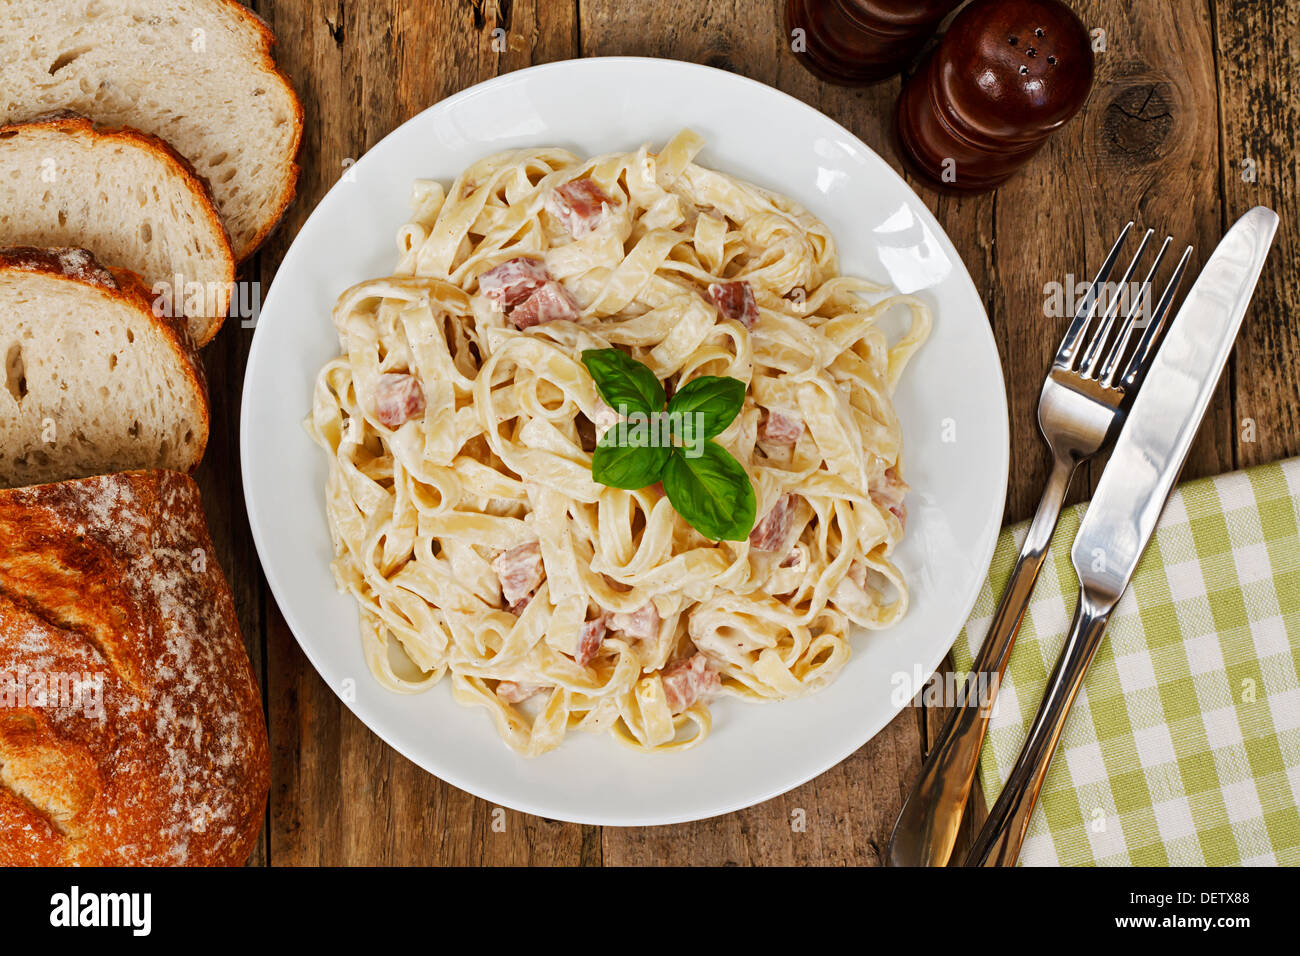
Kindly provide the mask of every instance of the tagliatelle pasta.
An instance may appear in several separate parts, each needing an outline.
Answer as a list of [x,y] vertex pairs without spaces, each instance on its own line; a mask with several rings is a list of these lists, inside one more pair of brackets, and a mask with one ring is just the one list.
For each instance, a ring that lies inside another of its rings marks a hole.
[[[417,181],[412,220],[400,229],[395,272],[343,293],[333,314],[343,352],[319,373],[309,430],[331,459],[326,496],[338,584],[358,600],[366,658],[377,680],[396,692],[422,692],[449,675],[456,699],[488,709],[509,746],[529,756],[546,752],[573,730],[604,731],[633,746],[662,750],[693,746],[709,733],[711,696],[774,701],[815,691],[833,679],[849,657],[853,627],[886,628],[906,612],[907,587],[889,557],[904,531],[901,431],[890,397],[908,359],[928,336],[931,318],[923,302],[838,273],[835,243],[824,225],[789,199],[694,163],[702,139],[686,130],[663,147],[582,159],[560,149],[516,149],[475,162],[449,186]],[[757,523],[748,541],[709,542],[676,513],[659,486],[626,492],[593,482],[590,456],[596,437],[617,420],[580,360],[583,350],[621,348],[649,367],[670,392],[703,375],[733,376],[747,385],[744,410],[716,440],[745,467],[757,497]],[[877,319],[897,306],[910,317],[907,332],[891,346]]]

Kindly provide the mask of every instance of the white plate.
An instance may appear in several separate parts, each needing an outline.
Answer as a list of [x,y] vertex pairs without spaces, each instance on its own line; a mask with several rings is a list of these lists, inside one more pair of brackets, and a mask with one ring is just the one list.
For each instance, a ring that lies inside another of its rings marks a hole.
[[[926,207],[886,163],[848,131],[792,97],[731,73],[670,60],[600,58],[548,64],[499,77],[444,100],[397,129],[357,162],[316,208],[283,260],[260,316],[246,374],[241,426],[243,480],[254,538],[272,592],[305,653],[330,687],[384,740],[430,773],[496,804],[554,819],[601,825],[663,824],[703,818],[760,803],[818,775],[858,749],[900,712],[899,681],[916,682],[935,671],[967,617],[988,566],[1002,514],[1008,463],[1007,411],[999,360],[981,301],[954,248]],[[726,698],[715,704],[713,733],[698,749],[671,755],[634,753],[607,736],[572,733],[558,750],[532,760],[517,756],[499,739],[487,713],[455,704],[446,682],[419,697],[392,694],[373,681],[363,660],[353,599],[336,593],[329,566],[332,551],[322,504],[327,460],[303,431],[317,371],[338,349],[330,312],[340,291],[363,279],[388,274],[395,262],[395,232],[408,219],[411,180],[428,176],[448,182],[473,160],[505,148],[555,144],[585,155],[663,143],[685,125],[708,140],[699,162],[791,196],[829,224],[840,246],[842,272],[885,280],[926,297],[935,310],[934,334],[910,366],[895,399],[904,429],[910,526],[896,557],[911,585],[912,605],[906,619],[889,631],[858,635],[851,660],[833,686],[807,698],[760,706]]]

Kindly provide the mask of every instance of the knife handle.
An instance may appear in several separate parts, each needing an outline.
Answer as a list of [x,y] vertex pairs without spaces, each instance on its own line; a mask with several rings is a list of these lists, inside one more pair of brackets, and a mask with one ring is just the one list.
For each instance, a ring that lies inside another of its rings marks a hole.
[[1056,458],[1048,482],[999,605],[960,695],[942,728],[897,819],[889,846],[891,866],[947,866],[970,793],[991,711],[1016,638],[1055,529],[1068,487],[1079,461],[1063,455]]
[[1070,709],[1082,685],[1087,670],[1100,644],[1115,601],[1098,602],[1081,589],[1070,631],[1038,711],[1016,763],[983,828],[977,837],[965,862],[965,866],[1013,866],[1020,853],[1038,796],[1045,781]]

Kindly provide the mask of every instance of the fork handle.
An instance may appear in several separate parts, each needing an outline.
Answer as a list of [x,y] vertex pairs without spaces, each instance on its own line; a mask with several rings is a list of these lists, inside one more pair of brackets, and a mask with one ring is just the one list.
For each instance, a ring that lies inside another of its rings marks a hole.
[[[973,781],[992,706],[1013,645],[1058,520],[1062,505],[1078,460],[1056,457],[1044,492],[1001,601],[965,685],[928,756],[896,822],[890,845],[890,864],[897,866],[943,866],[949,861]],[[988,693],[981,699],[981,689]]]
[[1038,711],[1016,763],[983,828],[975,840],[965,866],[1013,866],[1018,859],[1038,797],[1046,778],[1070,709],[1082,685],[1087,670],[1101,642],[1108,619],[1115,602],[1098,602],[1081,589],[1070,631]]

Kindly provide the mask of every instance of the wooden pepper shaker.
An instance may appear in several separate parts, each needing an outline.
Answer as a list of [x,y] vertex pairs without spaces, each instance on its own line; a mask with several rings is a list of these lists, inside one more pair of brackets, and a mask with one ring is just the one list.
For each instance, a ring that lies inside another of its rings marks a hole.
[[956,16],[941,42],[904,86],[895,112],[895,131],[903,161],[939,188],[966,191],[988,190],[1002,183],[1030,159],[1052,133],[1068,121],[1083,106],[1092,85],[1094,61],[1088,30],[1062,0],[975,0]]
[[873,83],[897,73],[911,61],[947,14],[959,4],[960,0],[785,0],[786,33],[791,36],[800,60],[810,71],[830,82],[848,85]]

